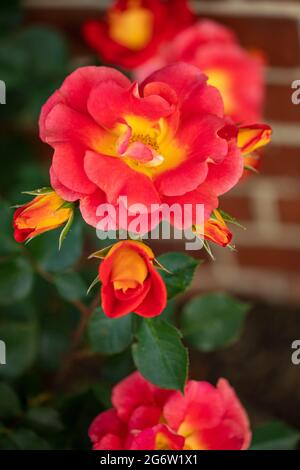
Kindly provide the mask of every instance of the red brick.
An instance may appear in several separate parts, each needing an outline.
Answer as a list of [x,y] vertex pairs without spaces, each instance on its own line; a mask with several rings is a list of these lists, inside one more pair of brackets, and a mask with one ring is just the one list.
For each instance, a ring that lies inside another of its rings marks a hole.
[[[300,225],[300,194],[299,192],[299,197],[298,199],[288,200],[281,200],[278,202],[281,221],[284,223],[298,224]],[[299,228],[299,238],[300,236],[300,227]]]
[[[297,148],[285,146],[281,146],[269,145],[264,149],[262,158],[261,163],[260,171],[262,175],[285,176],[298,177],[300,178],[300,148]],[[299,183],[300,186],[300,179]]]
[[237,196],[237,197],[230,195],[224,195],[221,199],[221,206],[220,204],[221,209],[231,215],[238,220],[244,221],[245,220],[252,220],[253,216],[251,208],[251,201],[248,197],[243,197]]
[[292,103],[291,98],[293,91],[291,86],[270,85],[267,90],[266,101],[265,114],[266,118],[275,121],[281,121],[300,122],[300,105],[296,105]]
[[298,272],[300,269],[300,250],[297,250],[286,248],[279,249],[261,246],[261,247],[242,247],[238,249],[237,256],[240,265],[266,269],[270,269],[288,271],[294,271]]
[[233,29],[244,46],[249,49],[260,50],[264,52],[269,65],[280,66],[294,66],[300,64],[300,48],[298,34],[298,26],[296,20],[285,18],[279,18],[244,16],[238,16],[230,17],[217,15],[211,18],[222,23],[227,26]]

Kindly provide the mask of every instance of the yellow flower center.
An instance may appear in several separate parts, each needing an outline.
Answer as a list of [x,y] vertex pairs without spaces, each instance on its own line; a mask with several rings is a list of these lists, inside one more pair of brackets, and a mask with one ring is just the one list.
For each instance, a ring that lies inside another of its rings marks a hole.
[[[165,119],[161,118],[157,123],[153,123],[143,118],[129,115],[130,116],[126,116],[126,121],[132,129],[132,135],[130,139],[131,144],[138,143],[136,142],[143,144],[152,154],[152,159],[145,161],[139,161],[134,158],[125,158],[127,164],[135,170],[145,174],[150,177],[153,178],[166,171],[176,167],[182,162],[185,156],[184,149],[180,148],[178,144],[172,135]],[[130,156],[130,149],[127,154]]]
[[154,150],[158,152],[159,152],[159,147],[154,137],[152,137],[149,135],[137,134],[133,134],[129,141],[130,143],[139,142],[144,144],[145,146],[150,147]]
[[167,123],[166,119],[162,118],[155,122],[149,120],[139,116],[131,115],[127,115],[123,117],[124,122],[116,124],[113,129],[109,130],[104,138],[92,142],[92,147],[100,153],[110,156],[120,158],[129,166],[136,171],[144,174],[153,179],[160,174],[177,167],[185,159],[186,153],[186,149],[178,144],[171,131]]
[[111,38],[119,44],[134,51],[138,51],[143,49],[150,43],[153,32],[153,15],[150,10],[140,6],[140,1],[136,0],[132,0],[128,2],[128,9],[121,11],[111,11],[108,18]]

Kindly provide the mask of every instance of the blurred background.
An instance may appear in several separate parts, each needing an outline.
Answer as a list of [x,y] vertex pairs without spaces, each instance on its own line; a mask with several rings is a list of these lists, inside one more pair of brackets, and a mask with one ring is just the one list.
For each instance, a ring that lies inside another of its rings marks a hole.
[[[77,288],[83,292],[94,276],[95,266],[88,266],[84,259],[95,245],[94,232],[77,221],[70,237],[70,245],[57,256],[54,233],[32,242],[25,257],[22,248],[13,244],[10,223],[12,213],[9,206],[29,200],[20,191],[47,185],[51,150],[39,141],[37,123],[40,107],[53,90],[57,88],[67,74],[78,66],[100,62],[82,39],[81,26],[85,20],[98,17],[112,2],[101,0],[2,0],[0,10],[0,77],[7,85],[6,105],[0,105],[1,126],[0,131],[1,166],[0,177],[1,214],[0,247],[0,337],[17,345],[7,366],[0,368],[1,383],[0,390],[8,404],[14,399],[4,384],[12,383],[26,414],[25,424],[18,428],[13,440],[2,430],[0,448],[89,447],[86,435],[87,424],[101,406],[105,406],[110,384],[118,380],[132,367],[129,355],[123,354],[117,360],[113,355],[103,366],[97,357],[86,362],[86,356],[76,358],[72,368],[57,371],[72,341],[72,333],[78,322],[78,299],[73,296],[60,296],[61,278],[71,267],[83,274],[82,279],[76,276]],[[215,381],[219,376],[226,376],[237,389],[255,425],[271,419],[283,420],[289,425],[300,429],[300,367],[291,363],[292,342],[300,338],[300,107],[291,102],[293,80],[300,80],[300,0],[198,0],[190,3],[199,16],[216,20],[233,29],[244,47],[250,50],[263,51],[267,61],[267,91],[265,119],[274,129],[273,142],[265,149],[259,176],[253,175],[223,198],[222,208],[236,217],[247,229],[234,228],[236,251],[214,248],[216,262],[199,253],[207,260],[195,277],[191,291],[180,299],[177,311],[197,292],[226,291],[252,304],[240,338],[235,344],[217,352],[192,352],[191,376]],[[32,403],[48,410],[45,417],[29,412]],[[182,249],[173,242],[160,247],[161,251]],[[44,274],[49,271],[54,277],[54,285],[49,286]],[[52,409],[52,396],[63,391],[60,398]],[[72,430],[65,439],[62,435],[62,425]],[[39,278],[33,275],[33,266],[41,270]],[[91,384],[90,377],[102,379]],[[51,422],[50,430],[44,424]]]

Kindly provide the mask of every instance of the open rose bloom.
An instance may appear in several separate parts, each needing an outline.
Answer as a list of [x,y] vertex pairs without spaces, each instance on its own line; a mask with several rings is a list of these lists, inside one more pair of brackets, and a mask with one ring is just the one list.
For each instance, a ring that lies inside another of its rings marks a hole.
[[151,72],[168,64],[181,61],[197,66],[200,70],[208,76],[208,83],[218,88],[222,95],[224,102],[226,114],[230,115],[235,122],[252,123],[261,119],[264,102],[264,63],[262,57],[250,53],[241,47],[233,32],[222,25],[208,20],[202,20],[191,26],[180,33],[170,42],[159,50],[158,54],[136,70],[137,79],[142,79]]
[[42,139],[53,147],[54,151],[51,169],[51,184],[58,194],[67,201],[79,200],[81,213],[86,222],[96,227],[104,216],[96,212],[99,205],[109,203],[119,211],[120,196],[126,196],[126,208],[129,218],[134,215],[129,208],[135,204],[142,204],[146,213],[151,214],[162,204],[190,205],[190,221],[192,226],[196,219],[196,204],[204,204],[204,217],[206,221],[219,204],[219,197],[236,185],[243,173],[244,161],[238,145],[238,129],[224,114],[223,100],[218,90],[207,84],[206,76],[197,68],[191,65],[178,63],[159,70],[145,80],[142,84],[132,83],[120,72],[106,67],[83,67],[72,73],[64,82],[59,90],[54,93],[43,107],[40,119],[40,134]]
[[192,23],[193,16],[188,6],[187,0],[167,0],[163,2],[159,0],[117,0],[107,12],[103,19],[86,21],[83,28],[83,34],[88,45],[97,52],[102,59],[109,63],[121,66],[128,69],[134,68],[151,58],[155,54],[162,43],[172,38],[179,31]]
[[147,381],[136,371],[113,388],[112,398],[113,408],[100,414],[92,423],[89,429],[89,435],[95,450],[243,450],[249,448],[251,437],[248,417],[234,391],[225,379],[220,379],[215,387],[206,382],[189,381],[186,386],[184,394],[161,389]]
[[99,278],[102,284],[101,291],[102,308],[108,317],[115,318],[123,316],[131,312],[134,312],[144,317],[153,317],[161,314],[167,303],[167,294],[165,285],[162,278],[153,265],[154,255],[151,249],[143,243],[135,241],[121,241],[114,245],[109,251],[107,255],[100,265],[99,272]]

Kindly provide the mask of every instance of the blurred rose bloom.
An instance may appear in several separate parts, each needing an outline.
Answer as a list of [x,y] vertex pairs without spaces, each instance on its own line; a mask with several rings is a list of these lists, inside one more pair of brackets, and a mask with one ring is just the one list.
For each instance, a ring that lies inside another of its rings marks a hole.
[[180,33],[167,45],[161,48],[156,56],[135,71],[136,77],[140,80],[157,69],[174,62],[183,61],[195,65],[208,76],[208,83],[218,88],[222,95],[225,107],[225,113],[230,116],[238,123],[252,123],[262,118],[265,91],[264,86],[264,61],[258,54],[250,53],[241,47],[232,31],[215,22],[205,20],[197,23]]
[[94,450],[245,450],[250,446],[251,434],[248,417],[234,391],[225,379],[220,379],[215,387],[206,382],[189,381],[186,385],[184,395],[178,392],[163,390],[148,382],[136,371],[113,388],[112,397],[113,408],[97,416],[89,428],[89,434]]
[[91,20],[85,23],[83,30],[84,37],[88,44],[99,54],[100,58],[109,63],[130,69],[135,68],[150,58],[155,54],[162,43],[172,38],[182,29],[192,23],[193,17],[186,0],[117,0],[114,4],[107,12],[103,20]]

